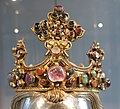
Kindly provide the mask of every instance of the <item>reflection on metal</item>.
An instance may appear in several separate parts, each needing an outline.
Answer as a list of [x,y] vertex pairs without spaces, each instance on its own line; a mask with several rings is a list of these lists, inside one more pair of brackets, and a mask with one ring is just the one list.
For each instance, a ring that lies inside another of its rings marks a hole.
[[[39,93],[35,92],[26,92],[24,93],[16,93],[16,94],[11,103],[11,105],[10,109],[29,109],[30,104],[31,104],[36,97],[40,95]],[[26,103],[28,108],[24,107],[26,106]]]
[[89,101],[88,103],[90,103],[90,106],[89,104],[90,108],[91,109],[104,109],[100,100],[98,93],[90,92],[84,92],[80,93],[77,93],[76,95]]
[[89,101],[83,98],[78,98],[78,106],[79,108],[77,109],[91,109],[91,106]]
[[26,98],[26,99],[21,101],[21,104],[20,109],[29,109],[29,105],[32,101],[30,97]]
[[86,92],[82,92],[72,93],[66,94],[63,100],[63,101],[55,103],[51,102],[46,98],[44,93],[34,92],[28,92],[26,93],[21,92],[17,93],[13,100],[11,105],[11,109],[56,109],[56,107],[59,108],[57,107],[64,109],[103,109],[103,107],[101,103],[99,98],[98,93]]

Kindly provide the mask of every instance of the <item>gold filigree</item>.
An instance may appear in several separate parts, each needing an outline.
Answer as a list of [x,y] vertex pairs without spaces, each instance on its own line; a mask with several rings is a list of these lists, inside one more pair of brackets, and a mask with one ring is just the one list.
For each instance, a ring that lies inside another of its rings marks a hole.
[[[72,45],[72,42],[77,40],[77,39],[82,37],[85,31],[83,28],[74,21],[73,20],[69,20],[69,14],[65,12],[62,6],[56,6],[53,10],[53,11],[48,13],[48,20],[43,20],[39,23],[35,23],[32,29],[32,30],[36,36],[37,34],[37,36],[40,41],[44,41],[44,45],[47,50],[48,50],[46,54],[44,55],[46,56],[44,61],[36,65],[27,66],[25,63],[25,58],[27,54],[27,51],[25,47],[24,40],[18,40],[17,45],[16,47],[12,49],[14,58],[15,58],[15,65],[8,77],[9,79],[9,84],[13,89],[14,87],[19,95],[19,92],[23,94],[25,92],[33,93],[34,92],[39,92],[49,101],[54,103],[63,101],[67,95],[69,95],[77,93],[81,93],[83,98],[85,96],[91,101],[92,105],[92,109],[102,109],[102,107],[96,95],[92,94],[93,93],[99,93],[99,91],[104,90],[108,87],[110,86],[110,79],[106,78],[105,74],[102,70],[102,65],[101,63],[103,59],[104,61],[104,53],[103,49],[100,48],[100,44],[99,43],[94,41],[93,44],[87,53],[87,55],[89,59],[89,65],[86,67],[82,64],[79,66],[69,61],[69,55],[67,54],[67,50],[71,49]],[[10,109],[14,109],[16,104],[13,103],[12,108]],[[95,102],[96,99],[99,102]],[[15,102],[17,101],[12,101]]]

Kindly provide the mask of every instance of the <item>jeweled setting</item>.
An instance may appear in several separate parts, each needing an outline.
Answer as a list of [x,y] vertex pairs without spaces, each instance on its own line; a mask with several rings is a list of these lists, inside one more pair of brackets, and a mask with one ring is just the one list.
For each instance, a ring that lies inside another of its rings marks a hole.
[[66,76],[66,74],[64,70],[61,66],[54,66],[48,70],[48,79],[49,77],[50,81],[55,82],[61,82],[65,80]]
[[89,64],[86,68],[84,65],[78,66],[68,60],[69,56],[67,53],[67,49],[68,51],[72,46],[72,42],[76,41],[77,39],[82,38],[85,31],[84,29],[73,20],[69,20],[70,16],[67,12],[66,13],[63,7],[58,5],[58,6],[53,7],[55,8],[50,12],[49,12],[47,16],[48,20],[43,20],[38,23],[35,23],[31,29],[36,36],[37,34],[37,36],[40,41],[44,41],[44,45],[47,50],[48,50],[46,54],[45,53],[46,58],[40,63],[36,65],[28,66],[25,63],[25,58],[27,54],[27,50],[26,50],[24,41],[23,39],[18,41],[16,47],[12,49],[15,60],[15,66],[9,75],[8,80],[9,78],[9,85],[14,88],[17,88],[17,90],[28,90],[32,87],[35,91],[36,90],[42,91],[43,89],[46,91],[51,90],[49,89],[54,89],[54,87],[58,88],[62,90],[84,90],[82,89],[89,90],[93,90],[97,91],[104,90],[108,87],[110,86],[110,79],[106,78],[105,74],[102,70],[102,60],[104,60],[104,51],[100,48],[100,44],[99,43],[94,41],[91,47],[88,51],[87,53]]

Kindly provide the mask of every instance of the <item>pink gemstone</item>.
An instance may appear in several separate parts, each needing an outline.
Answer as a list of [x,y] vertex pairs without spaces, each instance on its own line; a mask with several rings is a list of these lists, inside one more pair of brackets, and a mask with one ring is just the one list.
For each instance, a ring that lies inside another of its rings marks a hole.
[[58,11],[64,11],[64,8],[62,6],[58,5],[57,6],[56,5],[54,9]]
[[64,81],[65,77],[66,79],[66,74],[64,70],[61,66],[52,66],[54,67],[50,68],[49,72],[48,70],[48,75],[49,79],[53,82],[59,82]]
[[75,33],[71,31],[70,34],[70,36],[73,36],[74,34]]
[[53,47],[51,50],[53,54],[59,54],[60,52],[60,48],[58,47]]
[[75,82],[75,78],[72,78],[70,81],[71,85],[72,84]]
[[56,31],[59,32],[60,30],[59,26],[58,28],[57,26]]
[[80,33],[82,29],[81,26],[77,26],[76,29],[77,32]]

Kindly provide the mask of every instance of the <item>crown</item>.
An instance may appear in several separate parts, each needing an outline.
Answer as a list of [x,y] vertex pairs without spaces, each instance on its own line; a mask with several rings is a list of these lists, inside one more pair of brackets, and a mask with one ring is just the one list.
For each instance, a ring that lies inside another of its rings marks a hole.
[[43,20],[39,23],[35,23],[33,27],[31,29],[36,36],[37,36],[40,41],[44,41],[44,45],[48,51],[45,55],[45,57],[44,61],[38,64],[33,66],[34,65],[27,66],[25,63],[25,58],[27,54],[27,51],[25,47],[24,39],[20,40],[18,40],[17,45],[16,47],[12,49],[15,60],[14,67],[8,76],[9,81],[9,85],[13,88],[15,88],[17,92],[27,92],[31,91],[44,92],[48,92],[48,91],[57,89],[62,91],[65,92],[84,92],[88,91],[93,92],[98,92],[105,89],[110,86],[110,79],[106,78],[105,74],[102,70],[102,66],[101,61],[104,60],[104,53],[103,49],[100,48],[100,44],[94,40],[93,44],[87,53],[89,64],[86,68],[82,63],[78,66],[68,60],[69,56],[66,51],[70,49],[72,46],[72,42],[76,41],[78,38],[82,38],[83,34],[84,34],[85,30],[73,20],[69,20],[69,14],[65,12],[63,7],[61,6],[55,6],[53,10],[49,12],[47,16],[48,20]]

